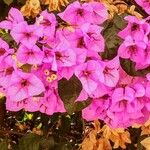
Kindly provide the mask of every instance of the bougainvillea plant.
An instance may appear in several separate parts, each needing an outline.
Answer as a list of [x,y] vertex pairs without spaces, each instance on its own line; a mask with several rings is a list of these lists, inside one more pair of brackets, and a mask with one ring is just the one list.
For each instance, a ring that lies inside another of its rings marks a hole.
[[[98,132],[101,133],[101,139],[92,143],[92,147],[88,150],[96,150],[111,149],[111,145],[110,141],[114,143],[114,149],[119,147],[126,149],[125,143],[131,143],[130,134],[127,130],[130,127],[136,125],[145,125],[150,116],[150,15],[149,1],[137,0],[133,2],[137,7],[137,12],[134,6],[128,7],[128,2],[121,2],[125,7],[120,10],[121,7],[114,7],[118,4],[113,1],[113,3],[101,1],[76,1],[70,2],[61,0],[56,3],[57,7],[52,6],[53,2],[45,1],[41,3],[37,1],[28,0],[21,10],[14,6],[10,7],[6,17],[0,20],[0,94],[1,98],[5,97],[5,102],[6,110],[10,112],[17,112],[22,110],[30,119],[26,112],[33,114],[37,112],[52,117],[58,114],[72,115],[77,112],[81,112],[81,116],[77,116],[83,121],[90,122],[97,120],[104,123],[94,122],[94,129],[89,133],[89,137],[82,142],[81,149],[87,149],[86,145],[90,142],[90,135],[96,137]],[[125,137],[123,143],[115,141],[115,137]],[[48,11],[43,4],[50,5]],[[37,129],[41,128],[41,124],[33,131],[37,133]],[[64,6],[68,4],[62,11],[60,6]],[[58,120],[56,126],[61,126]],[[104,135],[109,130],[109,136]]]

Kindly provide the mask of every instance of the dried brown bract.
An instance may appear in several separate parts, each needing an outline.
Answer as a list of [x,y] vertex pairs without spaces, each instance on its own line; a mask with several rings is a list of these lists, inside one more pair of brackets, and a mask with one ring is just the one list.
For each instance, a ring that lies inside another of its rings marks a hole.
[[123,0],[99,0],[99,2],[103,3],[108,10],[110,18],[110,19],[113,18],[114,14],[119,14],[119,15],[124,13],[128,13],[137,17],[138,18],[142,18],[142,15],[135,10],[135,6],[134,5],[130,6],[128,6],[128,4]]
[[149,137],[145,138],[145,139],[141,141],[141,144],[144,146],[146,150],[150,150],[150,137]]
[[26,3],[21,9],[22,14],[27,17],[31,17],[30,16],[34,18],[35,17],[40,13],[41,9],[40,3],[39,0],[27,0]]
[[112,148],[109,140],[105,138],[100,136],[100,138],[98,138],[98,135],[101,134],[100,122],[97,119],[95,122],[94,120],[93,126],[94,124],[94,129],[89,129],[88,135],[86,136],[81,145],[81,148],[79,149],[84,150],[112,150]]
[[128,9],[128,13],[134,16],[135,16],[140,19],[140,18],[144,17],[134,9],[137,8],[133,5]]
[[[115,129],[111,129],[109,126],[105,125],[101,128],[100,127],[100,123],[99,121],[95,121],[93,125],[94,125],[94,129],[89,129],[89,131],[87,135],[84,139],[81,145],[81,150],[111,150],[114,148],[115,149],[121,147],[122,149],[126,149],[126,144],[131,143],[130,134],[127,130],[121,128]],[[112,149],[112,147],[110,143],[110,141],[114,143],[114,145]]]
[[127,130],[120,128],[116,129],[112,129],[108,126],[106,125],[105,124],[101,130],[103,133],[103,137],[112,141],[114,144],[113,148],[117,148],[121,147],[122,149],[126,149],[126,145],[127,143],[131,143],[130,134]]
[[107,9],[108,10],[110,19],[113,18],[114,15],[116,14],[120,14],[124,13],[127,9],[128,7],[126,3],[122,0],[99,0],[99,2],[103,3]]
[[148,120],[145,124],[141,126],[141,135],[150,135],[150,120]]
[[45,5],[49,5],[48,6],[49,11],[60,11],[62,6],[64,7],[65,6],[69,3],[69,0],[42,0],[44,1],[41,0],[41,3]]
[[125,12],[128,8],[128,7],[127,3],[122,0],[113,0],[112,4],[117,7],[119,13],[121,14]]

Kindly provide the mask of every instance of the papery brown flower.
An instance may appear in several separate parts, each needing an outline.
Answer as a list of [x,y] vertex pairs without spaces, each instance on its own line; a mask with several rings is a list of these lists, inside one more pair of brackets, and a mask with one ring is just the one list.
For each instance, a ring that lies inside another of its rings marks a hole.
[[89,131],[87,135],[84,139],[81,145],[81,150],[112,150],[112,147],[110,143],[111,140],[114,144],[113,148],[115,149],[121,147],[122,149],[126,149],[126,144],[131,143],[130,134],[128,131],[122,128],[113,129],[106,125],[104,125],[101,129],[100,124],[100,122],[97,120],[93,122],[94,129],[89,129]]
[[99,133],[101,136],[101,131],[102,131],[100,127],[100,123],[97,119],[96,122],[95,120],[93,124],[94,128],[95,129],[90,128],[88,133],[86,137],[84,139],[81,145],[81,150],[112,150],[112,149],[109,139],[106,138],[102,136],[98,137]]
[[117,7],[119,13],[121,14],[125,12],[128,8],[128,6],[126,2],[122,0],[113,0],[113,3],[112,4]]
[[86,149],[90,150],[94,150],[94,147],[96,147],[97,140],[96,139],[97,134],[100,130],[100,123],[97,119],[96,122],[95,120],[93,124],[94,128],[95,129],[89,128],[89,133],[87,130],[87,135],[84,139],[81,145],[81,150],[88,150]]
[[103,137],[112,141],[114,144],[113,148],[119,148],[119,145],[122,149],[126,149],[126,145],[127,143],[131,143],[130,134],[127,130],[120,128],[116,129],[112,129],[108,126],[106,125],[105,124],[101,130],[102,133],[103,131]]
[[26,3],[21,9],[22,14],[27,17],[31,17],[30,16],[34,18],[35,17],[40,13],[41,9],[40,3],[39,0],[27,0]]
[[94,150],[112,150],[112,147],[109,140],[105,138],[100,138],[97,142],[95,148],[94,146]]
[[120,9],[120,4],[118,7],[115,3],[116,0],[99,0],[99,2],[103,3],[109,12],[109,18],[112,19],[115,14],[121,14],[122,13],[124,9],[121,8],[125,6],[123,5],[127,5],[125,4],[123,4]]
[[126,145],[127,143],[131,143],[130,134],[128,131],[118,132],[115,131],[115,132],[116,133],[112,132],[110,139],[114,144],[113,148],[119,148],[119,145],[122,149],[126,149]]
[[40,0],[41,4],[46,5],[48,5],[50,0]]
[[141,134],[142,135],[150,135],[150,120],[148,120],[145,124],[141,126],[141,131],[142,129]]
[[112,17],[113,19],[114,14],[119,14],[119,15],[126,12],[139,18],[143,18],[141,17],[143,16],[136,11],[135,10],[135,6],[133,5],[129,7],[127,3],[123,0],[97,0],[100,2],[104,4],[105,6],[109,11],[110,20]]
[[112,19],[115,14],[120,14],[124,13],[127,9],[127,4],[122,0],[80,0],[83,2],[93,2],[94,1],[99,2],[105,5],[105,6],[109,12],[109,18]]
[[96,138],[96,134],[95,130],[92,130],[88,135],[83,141],[81,145],[82,146],[81,150],[88,150],[86,149],[90,150],[93,150],[95,146],[97,141]]
[[143,16],[134,9],[137,8],[133,5],[129,8],[128,9],[128,13],[132,15],[137,17],[138,18],[142,18]]
[[41,0],[41,3],[45,5],[49,5],[48,6],[49,11],[60,11],[62,6],[64,7],[65,6],[69,3],[69,0]]
[[150,137],[148,137],[146,138],[140,142],[146,149],[146,150],[150,150]]

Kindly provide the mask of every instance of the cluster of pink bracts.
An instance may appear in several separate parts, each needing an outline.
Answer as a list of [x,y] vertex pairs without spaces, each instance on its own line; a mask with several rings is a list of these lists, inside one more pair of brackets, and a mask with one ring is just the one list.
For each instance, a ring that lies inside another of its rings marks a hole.
[[[57,18],[60,17],[65,22],[69,23],[70,26],[62,27],[60,22],[58,23],[54,14],[44,11],[36,19],[35,23],[29,25],[24,19],[19,10],[12,8],[9,12],[8,16],[5,21],[0,22],[0,28],[7,29],[14,40],[17,44],[18,48],[11,49],[6,42],[0,39],[0,91],[6,95],[6,109],[12,111],[18,111],[22,109],[33,112],[38,111],[51,115],[56,112],[65,112],[64,105],[58,94],[58,82],[63,78],[69,79],[74,75],[79,79],[82,85],[82,90],[76,101],[81,101],[86,100],[89,96],[92,100],[92,103],[82,111],[83,118],[89,121],[96,119],[100,119],[113,127],[127,127],[135,123],[143,123],[148,120],[150,113],[150,74],[147,74],[146,77],[133,77],[124,72],[120,65],[119,57],[130,59],[136,63],[136,68],[139,69],[144,68],[150,65],[150,42],[149,38],[150,32],[149,18],[140,20],[132,16],[125,17],[129,25],[118,35],[125,40],[124,41],[119,48],[117,56],[111,60],[102,60],[100,53],[104,51],[105,44],[101,32],[103,28],[100,26],[108,17],[106,8],[101,4],[97,2],[84,3],[74,2],[67,7],[64,12],[57,14]],[[22,68],[29,64],[31,67],[30,71],[26,72]]]

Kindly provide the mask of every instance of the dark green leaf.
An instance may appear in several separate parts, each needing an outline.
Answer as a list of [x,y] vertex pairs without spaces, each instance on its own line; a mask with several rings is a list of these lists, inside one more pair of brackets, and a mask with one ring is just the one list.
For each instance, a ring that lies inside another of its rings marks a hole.
[[125,27],[126,25],[126,21],[123,19],[125,15],[114,15],[116,16],[112,19],[114,20],[108,20],[104,23],[104,27],[103,34],[105,41],[105,53],[104,51],[101,55],[103,59],[108,59],[110,60],[114,58],[117,54],[118,47],[119,47],[122,41],[117,35],[119,31]]
[[72,146],[68,143],[69,144],[63,143],[61,143],[57,145],[54,150],[72,150]]
[[7,32],[2,33],[4,34],[0,34],[0,37],[8,43],[11,44],[11,43],[13,40],[13,39],[9,33]]
[[121,15],[117,15],[117,14],[114,16],[113,21],[116,27],[121,30],[126,27],[127,24],[125,20],[124,21],[124,17],[128,15],[128,14],[125,13]]
[[91,100],[89,99],[86,100],[81,102],[76,102],[75,105],[75,109],[76,113],[78,111],[80,111],[87,107],[91,102]]
[[121,66],[126,73],[132,76],[136,76],[137,74],[136,70],[135,69],[135,63],[132,62],[132,61],[128,59],[124,59],[120,58],[120,62]]
[[121,66],[126,73],[132,76],[145,76],[146,74],[150,72],[150,67],[144,68],[146,69],[136,70],[135,67],[135,63],[130,60],[131,59],[126,59],[120,58],[120,62]]
[[13,143],[11,143],[12,150],[19,150],[19,148],[17,144]]
[[3,0],[5,4],[10,5],[13,1],[14,0]]
[[53,150],[55,145],[55,142],[53,137],[49,137],[48,139],[42,139],[40,142],[40,146],[39,150]]
[[65,107],[68,113],[71,114],[74,112],[75,106],[74,108],[75,104],[75,101],[79,95],[81,91],[82,87],[81,83],[77,77],[76,76],[72,76],[70,80],[64,79],[62,79],[59,83],[58,90],[59,94],[65,105]]
[[37,135],[30,133],[26,135],[21,138],[19,142],[19,149],[22,150],[39,150],[41,137]]
[[6,140],[2,141],[0,143],[0,150],[8,150],[8,144]]

